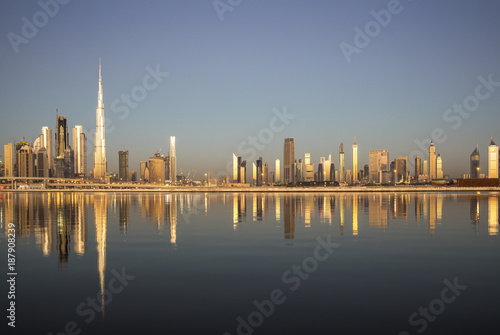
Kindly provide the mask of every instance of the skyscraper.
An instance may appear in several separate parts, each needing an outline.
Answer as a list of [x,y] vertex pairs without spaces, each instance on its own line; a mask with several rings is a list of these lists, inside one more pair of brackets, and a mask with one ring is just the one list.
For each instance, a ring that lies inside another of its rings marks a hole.
[[101,70],[101,63],[99,60],[99,77],[98,100],[98,104],[96,108],[96,120],[95,143],[94,160],[93,179],[104,179],[106,175],[106,170],[107,166],[106,162],[105,129],[104,107],[103,98],[103,92]]
[[76,125],[72,130],[72,146],[74,158],[74,172],[75,176],[82,177],[86,175],[87,162],[86,161],[87,156],[86,153],[86,136],[83,132],[83,127],[80,125]]
[[13,144],[11,143],[7,143],[9,144],[4,145],[4,159],[5,177],[14,177],[14,153]]
[[261,186],[263,182],[263,170],[262,157],[259,157],[259,158],[256,162],[256,183],[257,186]]
[[435,147],[433,142],[432,140],[429,149],[429,170],[430,176],[429,176],[431,180],[437,178],[437,162],[436,158]]
[[68,148],[69,142],[68,130],[67,125],[67,121],[65,116],[59,116],[58,114],[57,119],[56,138],[56,154],[55,156],[59,158],[63,158],[64,156],[64,151]]
[[277,182],[277,183],[281,181],[281,174],[280,159],[276,159],[275,162],[275,182]]
[[488,178],[499,178],[499,171],[498,173],[499,165],[499,147],[496,145],[491,136],[490,144],[488,150]]
[[424,160],[423,163],[423,174],[427,179],[429,176],[429,167],[428,160]]
[[170,168],[169,170],[170,174],[169,178],[172,183],[175,183],[176,181],[177,172],[176,167],[176,151],[175,136],[171,136],[170,139]]
[[49,177],[48,163],[47,154],[47,150],[43,147],[41,147],[36,154],[36,173],[37,177]]
[[405,157],[397,158],[395,160],[395,183],[403,183],[407,182],[408,170],[408,158],[406,155]]
[[314,181],[314,164],[311,164],[310,161],[310,153],[305,153],[304,164],[304,181],[309,182]]
[[421,157],[417,156],[415,159],[415,178],[417,178],[418,180],[419,175],[423,174],[422,173],[421,168]]
[[263,178],[262,180],[264,185],[267,185],[269,182],[269,177],[268,164],[266,161],[263,166]]
[[160,153],[156,153],[154,157],[149,158],[149,182],[152,183],[163,185],[165,184],[165,165],[164,156],[159,154]]
[[242,183],[246,183],[246,161],[242,161],[240,165],[240,182]]
[[287,184],[288,183],[295,183],[294,176],[294,166],[295,162],[294,143],[294,138],[286,138],[284,141],[284,147],[283,156],[284,164],[284,168],[283,173],[284,171],[283,183]]
[[257,183],[257,167],[254,161],[252,164],[252,171],[253,181],[253,185],[256,185]]
[[378,175],[389,170],[389,155],[387,150],[371,150],[369,153],[369,183],[382,183],[382,177]]
[[143,182],[149,180],[146,177],[146,171],[148,167],[148,162],[146,161],[141,161],[140,164],[140,181]]
[[345,182],[345,175],[344,156],[344,149],[343,142],[341,142],[339,150],[339,180],[341,183]]
[[29,143],[25,142],[19,142],[16,144],[17,166],[17,177],[34,177],[35,170],[33,148]]
[[47,161],[49,172],[49,174],[52,174],[53,166],[53,158],[52,137],[52,131],[49,127],[45,126],[41,128],[41,130],[43,137],[43,141],[42,146],[46,149],[47,153]]
[[437,179],[443,179],[443,167],[442,158],[438,152],[438,154],[436,160],[436,171]]
[[238,160],[238,156],[235,156],[237,155],[233,153],[233,181],[234,183],[238,183],[239,167]]
[[128,181],[129,167],[129,155],[128,151],[122,150],[124,151],[119,151],[119,180],[122,181]]
[[357,183],[358,181],[358,145],[356,139],[357,138],[354,138],[354,142],[352,147],[353,153],[352,161],[353,169],[352,167],[353,175],[352,173],[353,179],[352,183]]
[[470,178],[475,179],[479,178],[480,172],[480,156],[478,148],[478,142],[475,149],[472,153],[470,157]]

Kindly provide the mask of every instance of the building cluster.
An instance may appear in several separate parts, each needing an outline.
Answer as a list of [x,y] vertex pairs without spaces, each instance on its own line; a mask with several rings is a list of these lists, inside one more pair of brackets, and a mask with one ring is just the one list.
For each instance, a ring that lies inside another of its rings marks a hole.
[[177,175],[175,140],[175,136],[170,136],[170,151],[167,156],[162,155],[158,152],[152,157],[150,157],[148,161],[140,161],[140,182],[146,182],[162,185],[166,183],[171,184],[182,183],[185,179],[183,175]]
[[[352,169],[346,169],[344,148],[344,144],[340,143],[338,165],[336,166],[331,154],[327,157],[321,157],[315,171],[315,164],[311,164],[311,153],[305,153],[303,158],[296,159],[294,138],[285,138],[283,152],[283,167],[279,158],[275,160],[275,171],[270,171],[267,163],[260,156],[253,164],[253,177],[252,184],[256,186],[269,185],[321,185],[394,184],[427,183],[451,178],[443,173],[443,159],[440,153],[436,151],[435,143],[431,141],[427,159],[417,156],[414,163],[414,173],[410,174],[409,160],[408,156],[400,157],[390,160],[388,150],[369,150],[369,164],[364,165],[363,169],[358,169],[358,144],[355,138],[352,147]],[[471,156],[471,174],[464,174],[461,178],[498,178],[499,160],[498,147],[491,138],[488,150],[488,175],[480,174],[479,150],[477,146]],[[233,152],[233,183],[250,184],[246,177],[246,168],[247,162]]]

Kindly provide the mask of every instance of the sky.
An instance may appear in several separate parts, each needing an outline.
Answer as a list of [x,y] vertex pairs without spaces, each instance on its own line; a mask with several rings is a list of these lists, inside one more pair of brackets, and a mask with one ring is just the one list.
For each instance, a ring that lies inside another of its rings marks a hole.
[[157,153],[168,154],[170,135],[176,135],[177,171],[196,170],[196,179],[209,172],[214,176],[226,171],[234,153],[243,157],[251,174],[251,162],[262,156],[273,172],[275,158],[283,159],[283,138],[294,137],[296,159],[309,152],[316,169],[321,156],[331,155],[338,166],[340,142],[345,146],[346,169],[352,169],[352,144],[355,136],[359,146],[359,168],[368,163],[369,150],[388,149],[390,160],[403,156],[425,156],[431,137],[443,159],[444,173],[456,178],[469,171],[469,156],[479,142],[482,172],[487,173],[486,161],[490,135],[500,145],[500,46],[498,42],[500,5],[498,1],[457,1],[403,0],[399,1],[211,0],[140,1],[54,0],[28,1],[4,0],[0,6],[0,145],[24,139],[30,143],[40,134],[42,126],[49,126],[55,134],[56,110],[67,118],[69,128],[82,124],[88,138],[88,166],[92,167],[98,83],[98,64],[101,57],[105,109],[108,170],[118,172],[118,150],[129,150],[129,170],[139,170],[139,162]]

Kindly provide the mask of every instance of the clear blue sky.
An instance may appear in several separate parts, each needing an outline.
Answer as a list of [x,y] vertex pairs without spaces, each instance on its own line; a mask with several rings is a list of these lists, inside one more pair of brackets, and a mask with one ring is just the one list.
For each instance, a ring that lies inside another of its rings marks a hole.
[[[447,139],[436,145],[444,160],[444,172],[456,177],[469,170],[469,156],[479,140],[483,172],[486,172],[486,151],[491,131],[496,142],[500,143],[500,87],[479,103],[479,107],[455,129],[458,121],[447,122],[442,118],[446,111],[475,93],[479,75],[500,82],[499,59],[500,1],[446,1],[402,0],[386,26],[372,33],[371,41],[347,62],[339,44],[344,42],[354,46],[355,26],[365,31],[365,25],[374,19],[370,12],[388,9],[388,1],[366,1],[244,0],[220,19],[212,1],[179,0],[175,1],[69,1],[44,23],[41,6],[35,1],[4,0],[0,12],[0,145],[24,138],[31,142],[40,132],[42,126],[49,126],[55,132],[55,109],[67,117],[69,128],[79,123],[89,130],[86,135],[93,139],[98,83],[98,59],[102,57],[105,114],[114,130],[107,132],[108,170],[118,171],[118,150],[129,150],[131,169],[139,170],[139,161],[145,160],[161,148],[164,155],[169,151],[169,135],[176,135],[178,170],[196,169],[198,178],[203,172],[224,170],[234,151],[250,161],[237,146],[269,125],[276,107],[296,117],[257,153],[274,168],[274,159],[282,158],[284,137],[294,137],[297,158],[310,151],[313,163],[331,153],[337,163],[340,141],[346,145],[346,168],[351,168],[351,146],[354,136],[358,140],[360,168],[368,162],[368,150],[388,149],[391,159],[407,155],[418,148],[414,141],[428,139],[435,128],[442,128]],[[154,68],[170,74],[123,118],[121,97],[142,86],[148,67]],[[18,45],[17,54],[8,36],[11,32],[23,38],[23,17],[40,25],[37,33],[24,29],[31,36]],[[93,165],[92,147],[89,142],[88,167]],[[251,145],[243,144],[240,148],[248,149]]]

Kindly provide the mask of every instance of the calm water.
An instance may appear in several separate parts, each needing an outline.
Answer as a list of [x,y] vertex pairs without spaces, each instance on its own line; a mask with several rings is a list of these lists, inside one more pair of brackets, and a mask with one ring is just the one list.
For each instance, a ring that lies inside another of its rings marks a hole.
[[[427,334],[491,333],[499,328],[497,315],[500,310],[499,193],[461,194],[204,194],[67,193],[21,194],[0,193],[0,224],[3,232],[9,222],[15,223],[17,237],[16,332],[26,334],[71,333],[71,329],[80,329],[82,334],[138,333],[187,334],[310,334],[320,332],[330,334],[418,334],[419,330]],[[6,259],[7,233],[0,238]],[[4,281],[3,292],[9,291]]]

